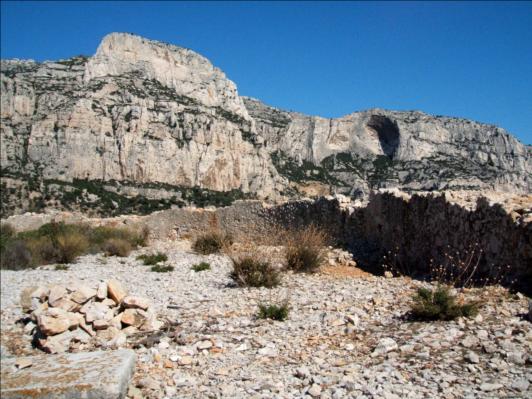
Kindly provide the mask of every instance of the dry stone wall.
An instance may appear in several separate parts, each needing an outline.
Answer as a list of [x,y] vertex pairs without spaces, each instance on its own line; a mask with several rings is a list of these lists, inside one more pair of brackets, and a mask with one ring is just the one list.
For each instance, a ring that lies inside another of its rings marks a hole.
[[435,265],[444,262],[448,254],[459,254],[459,259],[467,256],[470,246],[477,247],[475,257],[481,253],[478,269],[482,272],[492,276],[499,268],[506,268],[501,283],[514,286],[523,292],[532,293],[532,227],[529,202],[524,203],[523,209],[509,211],[499,204],[492,204],[480,196],[475,207],[466,207],[449,201],[443,196],[427,195],[399,196],[392,193],[377,193],[372,195],[367,206],[347,209],[337,200],[319,199],[315,201],[299,201],[271,207],[259,201],[237,201],[230,207],[206,209],[183,208],[157,212],[147,216],[125,216],[103,219],[87,219],[63,213],[56,216],[30,215],[15,216],[5,220],[19,229],[35,228],[51,220],[59,220],[76,222],[87,221],[93,224],[107,224],[137,228],[148,226],[154,239],[191,238],[212,229],[221,229],[232,235],[237,240],[269,240],[275,237],[276,231],[313,223],[326,228],[337,243],[351,250],[360,266],[370,271],[382,272],[383,256],[388,255],[388,263],[394,263],[404,272],[419,276],[427,276],[432,261]]

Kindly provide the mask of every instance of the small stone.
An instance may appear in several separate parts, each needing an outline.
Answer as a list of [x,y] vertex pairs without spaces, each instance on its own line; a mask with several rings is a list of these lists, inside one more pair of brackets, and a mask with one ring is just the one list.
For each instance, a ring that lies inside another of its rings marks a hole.
[[16,360],[15,365],[19,370],[22,369],[30,367],[33,365],[33,361],[29,358],[20,358]]
[[95,320],[93,323],[93,328],[96,330],[100,330],[107,329],[109,326],[109,322],[105,320],[101,319],[99,320]]
[[124,306],[124,308],[139,308],[143,310],[147,310],[148,309],[150,305],[150,301],[146,298],[138,296],[127,296],[123,298],[122,302],[122,306]]
[[403,353],[412,353],[414,350],[414,345],[410,344],[406,344],[399,347],[399,350]]
[[129,336],[138,332],[138,329],[136,327],[132,326],[129,326],[123,329],[122,330],[123,333],[127,335],[125,336]]
[[31,312],[34,308],[32,300],[33,300],[32,294],[37,290],[37,286],[31,286],[33,287],[29,287],[22,290],[20,296],[20,304],[22,308],[25,313]]
[[97,334],[96,333],[90,326],[85,323],[85,320],[82,319],[79,325],[81,329],[85,331],[87,333],[92,337],[93,337]]
[[127,292],[119,282],[115,280],[109,280],[107,283],[108,294],[110,298],[114,300],[117,304],[120,304],[123,299],[127,296]]
[[177,360],[178,364],[184,366],[190,365],[192,364],[194,360],[192,357],[188,356],[182,356],[178,359]]
[[108,291],[106,282],[100,282],[98,285],[96,293],[96,297],[101,300],[103,300],[107,299]]
[[132,385],[130,385],[128,389],[127,396],[131,399],[144,399],[143,394],[142,396],[142,391],[136,387]]
[[317,384],[313,384],[308,391],[308,394],[313,397],[317,397],[321,395],[321,390],[322,392],[321,386]]
[[136,309],[126,309],[121,315],[121,322],[126,325],[130,326],[139,327],[143,324],[146,319],[146,317],[142,314],[140,310]]
[[503,387],[501,384],[495,383],[483,383],[480,385],[480,389],[485,392],[490,392],[496,390],[497,390]]
[[469,351],[464,357],[464,359],[470,363],[476,364],[480,362],[479,356],[474,352]]
[[517,352],[511,352],[513,353],[508,353],[507,356],[508,361],[518,365],[524,365],[526,362],[524,354]]
[[65,298],[67,294],[67,290],[64,287],[56,285],[52,286],[49,293],[48,300],[49,305],[53,307],[56,306],[57,302],[63,298]]
[[209,340],[203,340],[205,341],[201,341],[197,343],[196,342],[196,347],[198,350],[202,350],[211,348],[213,345],[213,343]]
[[160,389],[160,384],[154,379],[150,377],[143,377],[145,378],[140,379],[137,385],[138,387],[147,389],[152,390],[156,390]]
[[81,313],[85,313],[85,319],[87,323],[91,323],[97,320],[105,320],[110,321],[113,317],[113,311],[107,306],[102,303],[98,302],[92,302],[89,306],[85,307],[85,305],[80,311]]
[[174,368],[174,364],[168,359],[166,359],[163,363],[163,367],[166,368]]
[[72,319],[67,312],[61,309],[55,308],[50,308],[47,312],[42,314],[37,317],[37,323],[42,333],[46,335],[54,335],[59,334],[67,330],[71,327]]
[[45,302],[49,295],[50,291],[50,289],[46,287],[42,286],[40,286],[31,294],[32,298],[35,298],[41,301],[41,302]]
[[388,352],[396,350],[398,347],[397,343],[392,339],[390,338],[384,338],[379,341],[379,342],[372,354],[372,357],[388,353]]
[[79,304],[83,304],[92,298],[96,296],[96,290],[84,285],[78,285],[76,290],[72,292],[70,296],[71,300]]
[[394,278],[393,277],[393,273],[389,271],[385,271],[384,273],[384,277],[388,279]]
[[301,379],[306,379],[310,377],[310,372],[308,368],[304,366],[297,368],[295,372],[295,376]]
[[112,340],[107,343],[108,347],[117,349],[124,346],[127,342],[127,338],[125,334],[122,332],[118,332]]
[[461,345],[467,348],[470,348],[477,345],[478,343],[479,342],[477,337],[470,335],[466,337],[461,341]]
[[512,383],[511,388],[519,391],[523,392],[527,391],[530,385],[530,384],[526,379],[522,378],[517,380]]

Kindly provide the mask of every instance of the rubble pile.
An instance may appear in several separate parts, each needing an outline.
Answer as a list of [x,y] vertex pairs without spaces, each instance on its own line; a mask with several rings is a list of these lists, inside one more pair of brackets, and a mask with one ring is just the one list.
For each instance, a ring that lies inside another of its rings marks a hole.
[[150,301],[145,297],[129,295],[122,285],[116,280],[110,280],[99,283],[95,288],[79,283],[75,283],[67,285],[35,286],[24,289],[21,293],[20,303],[24,312],[29,314],[30,321],[25,325],[25,331],[33,336],[34,341],[40,348],[49,353],[61,353],[69,351],[84,350],[100,347],[107,348],[116,348],[124,346],[127,342],[128,336],[142,332],[146,333],[159,330],[163,325],[157,318],[151,307]]

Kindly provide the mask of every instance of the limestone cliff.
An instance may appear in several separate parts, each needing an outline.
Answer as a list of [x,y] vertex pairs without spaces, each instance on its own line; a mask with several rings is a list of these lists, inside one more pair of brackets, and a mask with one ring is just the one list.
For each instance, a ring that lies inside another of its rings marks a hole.
[[[190,50],[128,34],[114,33],[105,37],[93,57],[80,56],[54,62],[1,60],[1,88],[0,159],[2,170],[2,215],[33,208],[64,207],[72,203],[81,208],[101,204],[117,213],[140,207],[145,211],[193,202],[220,204],[217,192],[231,193],[233,199],[252,195],[269,199],[337,191],[354,195],[368,193],[371,188],[396,187],[408,190],[447,189],[498,189],[521,192],[531,190],[531,150],[500,128],[460,119],[429,116],[420,112],[364,111],[336,119],[314,117],[274,109],[252,99],[239,97],[235,84],[206,59]],[[138,205],[143,196],[156,202]],[[205,202],[205,193],[216,200]]]
[[[251,116],[255,119],[258,133],[262,137],[280,172],[295,181],[314,181],[331,185],[338,191],[352,194],[358,190],[364,192],[370,189],[397,187],[407,191],[464,189],[479,190],[485,189],[515,192],[530,192],[532,188],[532,149],[524,145],[501,128],[464,119],[428,115],[419,111],[400,112],[377,109],[353,113],[342,118],[328,119],[284,111],[267,106],[255,99],[243,98]],[[307,174],[295,173],[296,169],[303,170]]]
[[254,125],[233,83],[207,60],[192,51],[126,34],[111,34],[104,38],[93,58],[78,57],[58,62],[2,61],[1,88],[2,146],[0,157],[2,168],[15,172],[34,172],[45,178],[64,180],[80,179],[167,183],[176,186],[197,186],[219,191],[238,189],[265,197],[275,195],[278,177],[268,155],[260,145],[253,143]]

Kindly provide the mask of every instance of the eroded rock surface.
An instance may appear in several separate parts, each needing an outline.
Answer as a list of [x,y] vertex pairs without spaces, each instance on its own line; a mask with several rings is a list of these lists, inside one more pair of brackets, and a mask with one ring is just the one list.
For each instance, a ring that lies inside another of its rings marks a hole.
[[[419,111],[401,112],[372,109],[333,119],[310,116],[269,107],[256,100],[239,96],[235,84],[205,58],[190,50],[128,34],[113,33],[103,39],[94,56],[40,63],[16,60],[1,60],[1,150],[3,192],[2,215],[15,213],[22,209],[67,208],[74,206],[86,211],[94,208],[99,214],[148,213],[161,207],[180,206],[187,203],[205,204],[203,194],[185,189],[195,187],[224,193],[226,199],[240,198],[246,194],[274,200],[285,197],[316,196],[339,192],[354,197],[367,195],[372,188],[396,187],[408,190],[495,189],[513,192],[531,192],[531,149],[500,128],[463,119],[427,115]],[[140,204],[134,198],[147,198],[155,201]],[[207,203],[227,204],[216,199]]]

